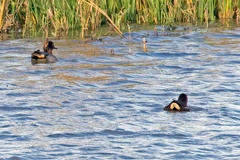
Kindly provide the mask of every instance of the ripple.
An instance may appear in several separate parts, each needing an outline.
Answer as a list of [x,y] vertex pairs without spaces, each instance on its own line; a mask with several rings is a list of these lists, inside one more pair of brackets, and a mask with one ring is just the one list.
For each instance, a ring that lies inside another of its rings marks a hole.
[[[52,38],[59,48],[58,52],[54,53],[60,61],[53,64],[43,64],[31,65],[30,60],[30,53],[37,48],[42,48],[42,41],[38,39],[31,39],[27,44],[24,39],[0,41],[0,61],[3,67],[0,71],[1,112],[0,141],[2,145],[0,158],[5,159],[238,159],[239,139],[238,134],[240,130],[239,123],[239,76],[238,65],[239,37],[238,28],[233,29],[205,30],[193,27],[186,31],[182,25],[175,30],[162,32],[162,26],[156,26],[159,30],[158,36],[154,36],[153,25],[150,29],[131,32],[131,38],[122,39],[113,36],[103,38],[102,42],[82,43],[77,40],[59,40]],[[191,111],[186,113],[175,113],[163,111],[163,107],[183,92],[188,94]],[[147,52],[144,52],[142,41],[144,35],[147,41]],[[115,50],[113,55],[109,54],[111,49]],[[127,38],[130,33],[123,33]]]

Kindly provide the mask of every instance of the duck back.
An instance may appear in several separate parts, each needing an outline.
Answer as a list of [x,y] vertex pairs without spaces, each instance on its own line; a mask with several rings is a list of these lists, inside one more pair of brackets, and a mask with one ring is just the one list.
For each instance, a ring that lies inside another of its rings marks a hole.
[[54,63],[58,61],[57,57],[52,54],[48,54],[50,55],[46,56],[47,63]]

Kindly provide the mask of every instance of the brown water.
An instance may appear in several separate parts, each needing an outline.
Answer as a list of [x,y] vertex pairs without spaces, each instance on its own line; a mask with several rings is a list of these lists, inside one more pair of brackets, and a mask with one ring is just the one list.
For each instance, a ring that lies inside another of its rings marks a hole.
[[[240,154],[239,135],[240,129],[239,122],[240,118],[239,100],[240,84],[239,57],[240,28],[236,26],[231,28],[212,28],[208,29],[195,27],[185,30],[186,26],[178,26],[176,30],[162,32],[162,26],[157,26],[159,35],[155,37],[153,29],[141,29],[131,33],[130,40],[128,33],[123,34],[127,37],[122,39],[117,36],[104,37],[102,41],[94,41],[90,43],[85,43],[77,39],[58,39],[50,38],[58,49],[54,51],[59,61],[53,64],[41,64],[31,65],[30,55],[34,50],[42,48],[43,38],[13,39],[0,41],[0,90],[1,94],[0,115],[0,137],[1,151],[0,159],[121,159],[238,159]],[[171,113],[163,111],[163,107],[177,97],[181,93],[187,93],[191,112],[183,113]],[[143,36],[147,41],[147,52],[144,52],[142,41]],[[112,49],[115,54],[109,54]]]

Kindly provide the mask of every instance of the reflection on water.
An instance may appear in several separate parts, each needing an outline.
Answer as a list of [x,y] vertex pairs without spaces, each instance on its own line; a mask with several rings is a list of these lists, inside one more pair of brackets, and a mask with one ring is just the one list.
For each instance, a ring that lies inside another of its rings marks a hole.
[[[218,29],[190,29],[186,31],[185,27],[179,27],[174,31],[162,31],[162,26],[157,26],[158,36],[153,30],[147,29],[125,34],[126,40],[118,37],[106,37],[101,41],[94,41],[90,43],[83,43],[77,40],[59,40],[52,38],[58,50],[54,51],[59,61],[52,64],[31,64],[30,55],[34,50],[42,48],[43,39],[24,39],[4,40],[0,41],[0,58],[1,68],[0,73],[1,111],[0,118],[1,122],[0,127],[1,154],[0,158],[33,159],[127,159],[131,158],[142,159],[191,159],[196,158],[205,159],[237,159],[239,155],[239,120],[240,112],[239,108],[240,74],[239,68],[240,48],[239,44],[240,40],[239,28],[235,28],[222,30]],[[183,92],[188,94],[190,107],[192,111],[187,113],[171,113],[163,111],[163,107]],[[147,52],[144,52],[142,41],[143,36],[146,37]],[[115,54],[110,54],[113,49]]]

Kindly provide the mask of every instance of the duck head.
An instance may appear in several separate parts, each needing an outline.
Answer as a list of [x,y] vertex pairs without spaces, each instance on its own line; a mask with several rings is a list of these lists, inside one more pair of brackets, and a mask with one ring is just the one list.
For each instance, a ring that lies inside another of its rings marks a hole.
[[[55,44],[51,41],[48,41],[46,46],[43,47],[44,51],[50,53],[52,53],[53,48],[54,49],[58,49],[53,45]],[[46,42],[45,41],[45,43],[46,43]]]

